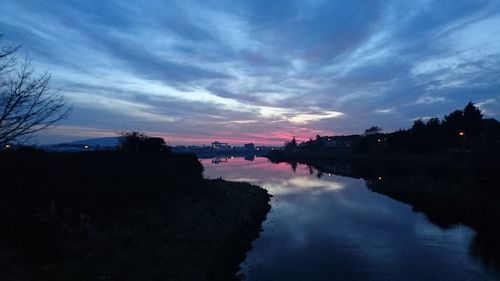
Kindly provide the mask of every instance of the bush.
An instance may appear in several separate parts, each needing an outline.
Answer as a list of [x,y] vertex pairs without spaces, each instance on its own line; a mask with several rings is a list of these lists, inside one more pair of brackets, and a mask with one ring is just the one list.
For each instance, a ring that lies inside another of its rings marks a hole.
[[121,136],[119,141],[121,150],[132,152],[170,152],[171,148],[167,146],[163,138],[155,137],[150,137],[138,132],[124,132]]

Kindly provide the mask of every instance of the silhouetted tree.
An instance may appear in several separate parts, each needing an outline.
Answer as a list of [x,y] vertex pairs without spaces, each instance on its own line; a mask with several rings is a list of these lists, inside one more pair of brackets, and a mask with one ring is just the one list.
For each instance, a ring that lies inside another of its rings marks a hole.
[[443,128],[447,142],[451,144],[455,139],[456,141],[456,135],[457,137],[458,133],[464,130],[463,118],[463,114],[462,110],[457,110],[447,115],[446,114],[442,123]]
[[355,152],[362,153],[368,153],[377,150],[381,150],[379,149],[383,146],[382,143],[384,142],[385,138],[384,134],[376,133],[378,134],[370,134],[366,135],[359,141],[354,150]]
[[285,145],[285,150],[292,150],[297,148],[298,147],[297,142],[294,136],[290,142],[286,142]]
[[155,137],[148,137],[143,140],[140,145],[140,151],[150,152],[165,151],[170,151],[170,149],[166,144],[166,143],[163,138]]
[[119,144],[120,142],[120,148],[125,151],[134,152],[161,152],[170,151],[170,148],[166,144],[163,138],[151,137],[145,135],[139,132],[134,131],[132,132],[126,132],[122,133],[120,139]]
[[364,134],[366,135],[377,134],[381,132],[382,130],[383,129],[377,126],[373,126],[365,130]]
[[463,128],[465,132],[468,136],[476,136],[481,132],[482,114],[480,109],[475,106],[472,102],[469,102],[466,106],[463,111]]
[[422,119],[420,118],[416,120],[415,120],[411,129],[413,131],[421,131],[425,129],[426,125]]
[[426,126],[427,128],[438,129],[440,128],[441,123],[439,119],[440,118],[435,117],[433,118],[431,118],[427,121]]
[[139,145],[142,140],[143,139],[147,137],[143,134],[135,131],[131,132],[123,132],[120,137],[119,141],[119,145],[120,149],[127,151],[136,151],[139,149]]
[[438,118],[430,118],[426,123],[421,119],[415,120],[413,125],[409,132],[409,138],[406,139],[408,148],[414,152],[423,153],[427,153],[436,151],[442,148],[443,144],[440,121]]
[[45,73],[40,76],[35,76],[35,70],[30,61],[26,58],[23,62],[18,64],[14,53],[19,49],[17,46],[8,45],[4,45],[0,47],[0,145],[15,141],[28,138],[35,133],[40,131],[67,117],[69,110],[63,97],[60,92],[49,87],[50,73]]
[[400,129],[399,131],[391,133],[386,135],[387,137],[387,147],[389,151],[393,152],[397,152],[406,151],[411,149],[410,144],[411,135],[410,137],[410,131],[406,130],[402,130]]

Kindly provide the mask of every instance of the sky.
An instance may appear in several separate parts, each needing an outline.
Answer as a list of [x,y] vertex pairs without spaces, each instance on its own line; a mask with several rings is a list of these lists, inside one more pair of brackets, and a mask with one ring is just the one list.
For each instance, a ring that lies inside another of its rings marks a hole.
[[0,32],[4,34],[3,41],[21,45],[20,55],[28,54],[39,72],[46,71],[52,73],[51,86],[60,90],[72,108],[69,118],[37,137],[37,142],[50,143],[97,137],[114,136],[123,131],[139,130],[153,136],[161,136],[170,144],[208,144],[216,140],[228,142],[235,145],[251,142],[278,146],[295,135],[301,141],[317,135],[337,135],[362,133],[367,127],[380,126],[386,132],[409,127],[416,118],[442,117],[472,101],[482,109],[485,118],[500,118],[500,0],[401,0],[235,1],[158,1],[103,1],[57,0],[51,1],[1,0],[0,5]]

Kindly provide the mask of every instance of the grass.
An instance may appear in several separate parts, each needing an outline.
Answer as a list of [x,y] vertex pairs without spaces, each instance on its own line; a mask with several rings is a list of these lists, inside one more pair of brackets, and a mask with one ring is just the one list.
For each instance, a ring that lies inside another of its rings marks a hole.
[[0,192],[0,270],[3,280],[233,280],[240,264],[260,231],[260,227],[269,209],[269,194],[264,190],[251,184],[202,179],[203,167],[193,155],[159,154],[134,154],[112,151],[76,153],[50,153],[28,150],[0,154],[0,167],[3,171]]

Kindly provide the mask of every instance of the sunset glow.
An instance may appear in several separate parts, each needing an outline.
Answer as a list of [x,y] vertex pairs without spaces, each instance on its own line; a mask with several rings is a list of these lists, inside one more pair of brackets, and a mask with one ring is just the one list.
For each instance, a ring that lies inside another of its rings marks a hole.
[[45,132],[37,138],[36,142],[47,143],[74,140],[82,137],[113,136],[122,131],[138,130],[164,137],[170,144],[207,144],[215,140],[238,144],[251,141],[258,144],[280,145],[295,135],[299,141],[318,135],[328,135],[362,133],[367,127],[381,125],[386,132],[406,127],[410,121],[422,117],[438,117],[472,100],[478,104],[488,118],[499,118],[500,86],[498,80],[500,53],[500,7],[497,1],[436,1],[412,2],[390,1],[303,1],[273,4],[250,1],[236,3],[220,1],[202,2],[197,1],[130,3],[119,1],[89,1],[82,5],[77,1],[7,1],[0,3],[0,31],[8,42],[21,45],[37,65],[38,71],[50,71],[53,86],[60,89],[73,108],[70,118],[61,123],[59,128]]

